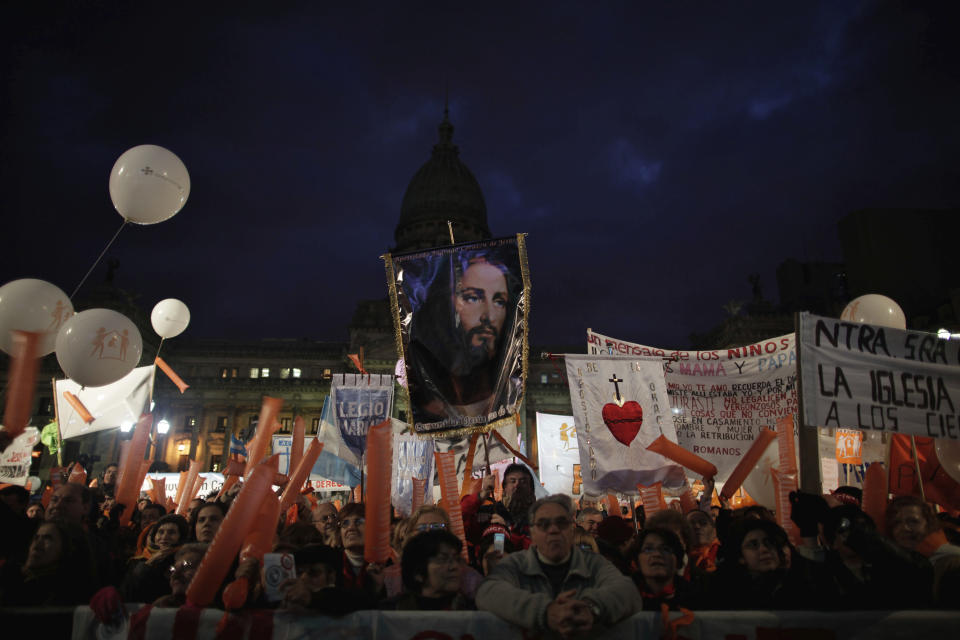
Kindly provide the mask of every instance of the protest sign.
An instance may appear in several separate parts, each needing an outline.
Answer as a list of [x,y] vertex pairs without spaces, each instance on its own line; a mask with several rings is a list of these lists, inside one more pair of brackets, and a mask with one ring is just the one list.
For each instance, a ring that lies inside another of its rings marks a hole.
[[584,494],[595,496],[612,491],[634,495],[638,493],[637,484],[650,485],[659,481],[672,487],[682,485],[686,479],[682,468],[664,457],[647,449],[661,434],[674,443],[676,436],[665,387],[662,362],[658,359],[625,358],[616,356],[567,354],[565,358],[578,440]]
[[391,419],[394,384],[393,375],[367,374],[335,374],[331,383],[331,392],[330,396],[333,420],[346,447],[357,457],[361,457],[365,449],[367,433],[371,427]]
[[[416,503],[422,504],[432,502],[432,491],[434,472],[434,441],[409,434],[394,434],[391,491],[391,502],[403,516],[409,516]],[[414,497],[417,486],[414,482],[415,478],[421,480],[420,486],[421,492],[419,496]]]
[[[136,423],[142,414],[149,412],[150,395],[154,382],[155,367],[152,365],[136,368],[118,381],[104,386],[83,388],[71,379],[56,380],[55,385],[57,409],[60,422],[61,439],[67,439],[112,428],[119,428],[124,422]],[[64,392],[69,392],[79,397],[94,419],[92,423],[85,422],[83,418],[64,396]]]
[[388,283],[398,347],[405,369],[414,431],[450,437],[474,431],[483,431],[514,421],[522,402],[527,363],[527,316],[530,291],[523,234],[513,237],[456,245],[409,254],[385,256]]
[[[359,469],[329,453],[324,458],[325,446],[311,470],[310,477],[311,485],[316,490],[337,491],[341,490],[345,491],[358,484],[360,477]],[[290,474],[289,463],[293,439],[293,434],[274,434],[272,438],[271,454],[278,454],[279,466],[279,473],[286,475]],[[304,450],[308,449],[311,441],[317,438],[308,435],[304,440]]]
[[[5,483],[26,486],[32,459],[32,449],[39,440],[39,430],[34,427],[26,427],[0,455],[0,483]],[[38,488],[34,485],[33,489]]]
[[935,438],[960,439],[960,343],[938,338],[935,334],[850,322],[801,312],[799,321],[802,418],[803,425],[890,432]]
[[718,471],[716,479],[719,488],[757,437],[761,426],[773,427],[777,419],[797,412],[795,338],[792,333],[742,347],[704,351],[670,350],[646,346],[608,337],[588,329],[588,349],[590,353],[664,358],[665,364],[665,378],[678,442],[682,447],[714,464]]
[[562,493],[569,495],[580,495],[579,487],[574,491],[576,470],[580,463],[580,454],[574,417],[541,413],[537,412],[536,417],[539,474],[540,479],[549,494]]

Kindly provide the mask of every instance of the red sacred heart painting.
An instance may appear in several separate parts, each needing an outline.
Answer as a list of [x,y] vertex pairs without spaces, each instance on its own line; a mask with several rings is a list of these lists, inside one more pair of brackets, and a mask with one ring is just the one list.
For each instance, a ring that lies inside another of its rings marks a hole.
[[616,440],[626,446],[630,445],[640,431],[643,420],[643,413],[642,406],[635,401],[629,401],[620,406],[614,403],[605,403],[601,414],[604,422]]

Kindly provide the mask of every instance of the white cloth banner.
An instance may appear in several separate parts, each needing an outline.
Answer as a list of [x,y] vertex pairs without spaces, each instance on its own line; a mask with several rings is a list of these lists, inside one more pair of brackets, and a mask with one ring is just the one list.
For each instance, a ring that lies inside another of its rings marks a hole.
[[[6,483],[25,486],[27,482],[32,461],[32,450],[39,440],[39,430],[34,427],[27,427],[0,455],[0,483]],[[37,485],[32,485],[32,489],[36,489]]]
[[[254,637],[266,640],[291,640],[295,638],[334,638],[344,640],[461,640],[468,638],[508,640],[521,640],[532,635],[488,612],[478,611],[359,611],[339,618],[293,611],[244,611],[230,617],[238,627],[236,637]],[[898,638],[952,638],[960,624],[960,613],[949,611],[887,611],[836,613],[813,611],[697,611],[691,622],[676,629],[679,637],[697,640],[732,638],[755,640],[779,638],[843,638],[847,640],[882,640]],[[224,614],[221,610],[210,608],[201,610],[193,628],[185,624],[178,608],[153,608],[146,612],[144,637],[158,639],[173,638],[176,621],[180,639],[215,637]],[[640,612],[610,628],[602,627],[589,636],[613,640],[631,640],[635,638],[658,638],[666,635],[660,612]],[[101,626],[90,607],[84,604],[74,610],[72,639],[117,637],[116,629]],[[673,611],[669,619],[676,620],[681,614]],[[139,608],[128,604],[127,609],[132,612]]]
[[541,413],[537,412],[536,417],[538,461],[540,479],[549,494],[561,493],[573,496],[580,495],[582,491],[580,485],[580,454],[574,417]]
[[[56,400],[62,440],[113,428],[118,428],[124,422],[131,422],[135,424],[142,414],[149,411],[150,395],[154,382],[155,365],[136,368],[118,381],[101,387],[87,387],[82,390],[79,384],[70,379],[56,380],[55,385]],[[62,394],[66,391],[76,395],[94,418],[94,422],[89,424],[84,422]]]
[[[175,497],[179,481],[179,473],[148,473],[141,488],[141,492],[149,492],[152,488],[151,478],[155,480],[164,479],[165,483],[165,495],[171,497]],[[202,472],[198,475],[204,480],[197,494],[198,497],[204,497],[208,494],[215,491],[219,491],[224,482],[224,477],[222,473],[216,472]]]
[[588,330],[588,352],[593,353],[609,353],[666,358],[665,376],[678,442],[684,448],[714,464],[718,470],[716,480],[718,490],[758,435],[760,426],[774,427],[777,418],[797,413],[795,334],[788,334],[743,347],[705,351],[666,350],[618,340]]
[[[293,434],[274,434],[272,437],[272,445],[271,454],[279,454],[279,473],[289,475],[290,471],[289,466],[290,456],[293,440]],[[334,491],[348,491],[351,487],[339,483],[316,474],[311,473],[309,478],[315,490]],[[307,450],[315,436],[304,436],[303,453]]]
[[800,343],[803,408],[803,425],[890,432],[935,438],[960,439],[960,347],[957,341],[943,340],[932,334],[850,322],[803,313],[800,317]]
[[413,478],[418,478],[425,481],[423,504],[429,504],[433,502],[434,454],[434,441],[411,434],[395,434],[393,442],[393,457],[391,487],[391,503],[405,518],[411,514],[413,494]]
[[638,494],[637,483],[647,485],[660,481],[666,486],[678,486],[684,483],[685,477],[682,467],[645,448],[661,435],[676,443],[676,433],[671,415],[664,379],[662,362],[658,359],[627,358],[607,355],[569,355],[565,357],[578,441],[584,494],[596,496],[612,491],[633,495]]

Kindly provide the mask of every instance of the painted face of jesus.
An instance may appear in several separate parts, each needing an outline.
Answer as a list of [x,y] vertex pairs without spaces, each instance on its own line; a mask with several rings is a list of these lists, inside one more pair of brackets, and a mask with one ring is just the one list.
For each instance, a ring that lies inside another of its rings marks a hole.
[[497,345],[506,315],[507,304],[509,299],[505,277],[498,267],[484,261],[472,263],[464,272],[456,292],[455,301],[455,311],[470,348],[484,353],[487,358],[492,358],[496,352]]

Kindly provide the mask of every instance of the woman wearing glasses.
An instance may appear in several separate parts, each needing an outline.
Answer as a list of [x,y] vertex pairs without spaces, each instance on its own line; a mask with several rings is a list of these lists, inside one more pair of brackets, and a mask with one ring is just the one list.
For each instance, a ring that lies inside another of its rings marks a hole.
[[405,589],[403,593],[384,602],[381,608],[401,610],[462,610],[474,608],[473,601],[461,592],[462,542],[454,535],[442,527],[418,533],[409,539],[404,547],[402,563],[402,578]]
[[659,611],[664,603],[672,610],[680,608],[695,608],[694,591],[690,583],[679,575],[678,571],[684,556],[684,548],[679,538],[672,530],[664,528],[650,528],[642,530],[633,545],[629,554],[639,568],[632,576],[643,601],[643,610]]
[[767,519],[743,519],[731,528],[730,534],[721,547],[722,562],[711,576],[709,592],[716,600],[705,605],[711,608],[746,610],[800,610],[821,608],[816,587],[808,572],[809,563],[793,551],[785,530]]
[[340,539],[339,519],[336,507],[333,503],[327,502],[323,502],[318,504],[313,510],[312,516],[314,525],[322,535],[324,544],[331,547],[342,547],[341,537]]

